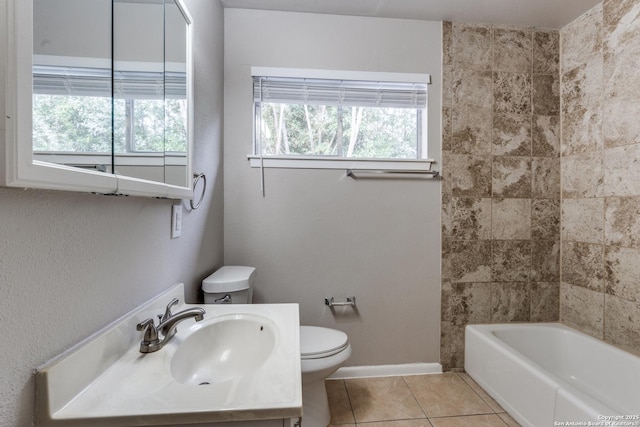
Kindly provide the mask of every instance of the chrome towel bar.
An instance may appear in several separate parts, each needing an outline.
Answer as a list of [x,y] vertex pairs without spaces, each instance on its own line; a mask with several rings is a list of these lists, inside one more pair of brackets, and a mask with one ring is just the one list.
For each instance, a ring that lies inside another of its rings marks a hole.
[[355,296],[347,296],[346,301],[340,302],[336,302],[334,301],[334,297],[330,297],[325,297],[325,305],[330,306],[328,307],[341,306],[355,306],[356,304],[356,300]]
[[346,175],[353,179],[398,179],[402,178],[409,179],[430,179],[439,177],[439,171],[423,170],[362,170],[346,169]]

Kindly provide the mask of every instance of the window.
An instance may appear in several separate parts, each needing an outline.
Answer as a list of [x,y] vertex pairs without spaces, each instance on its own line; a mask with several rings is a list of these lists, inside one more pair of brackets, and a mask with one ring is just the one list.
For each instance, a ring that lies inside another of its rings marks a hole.
[[102,68],[47,66],[33,64],[33,151],[54,152],[111,152],[112,130],[111,74],[109,69]]
[[350,72],[261,68],[253,67],[254,111],[254,158],[266,159],[314,161],[315,167],[333,167],[337,162],[323,165],[323,161],[392,161],[396,162],[426,160],[427,95],[428,75],[412,74]]
[[[186,74],[179,72],[160,72],[118,71],[113,77],[110,68],[69,67],[33,65],[33,149],[42,152],[110,153],[112,141],[115,153],[186,151]],[[114,98],[112,103],[112,85]]]

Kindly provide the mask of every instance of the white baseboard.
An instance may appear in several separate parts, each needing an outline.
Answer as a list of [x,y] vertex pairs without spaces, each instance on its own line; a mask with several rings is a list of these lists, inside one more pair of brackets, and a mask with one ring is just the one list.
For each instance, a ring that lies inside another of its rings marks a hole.
[[328,379],[348,379],[359,378],[382,377],[393,376],[412,375],[431,374],[442,373],[442,365],[439,363],[408,363],[410,364],[386,365],[356,366],[348,366],[339,368],[335,373],[331,375]]

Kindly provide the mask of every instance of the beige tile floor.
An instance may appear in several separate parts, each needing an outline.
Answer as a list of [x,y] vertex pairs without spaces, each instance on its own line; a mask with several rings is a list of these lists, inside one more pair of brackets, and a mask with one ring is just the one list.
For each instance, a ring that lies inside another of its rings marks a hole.
[[489,427],[519,426],[471,377],[463,373],[446,373],[442,374],[339,380],[330,380],[325,382],[332,416],[331,426],[352,427]]

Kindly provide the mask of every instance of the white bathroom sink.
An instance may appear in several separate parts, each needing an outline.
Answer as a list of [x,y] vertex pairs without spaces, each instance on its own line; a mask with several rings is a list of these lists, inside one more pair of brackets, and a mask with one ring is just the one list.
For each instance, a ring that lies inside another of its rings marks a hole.
[[[136,330],[136,324],[163,312],[166,304],[174,298],[184,299],[183,285],[179,284],[53,360],[39,369],[36,375],[36,414],[38,426],[99,427],[166,425],[182,425],[236,421],[246,421],[253,425],[262,425],[256,420],[293,419],[302,415],[302,404],[298,304],[250,304],[198,305],[207,311],[201,322],[188,319],[178,323],[176,335],[159,351],[146,354],[140,353],[140,344],[143,334]],[[183,304],[172,308],[175,313],[195,306]]]
[[277,330],[272,320],[263,316],[245,313],[216,316],[194,324],[185,334],[189,334],[177,347],[172,357],[170,369],[173,376],[179,383],[195,385],[210,385],[227,381],[236,378],[250,376],[261,367],[273,352],[275,346]]

